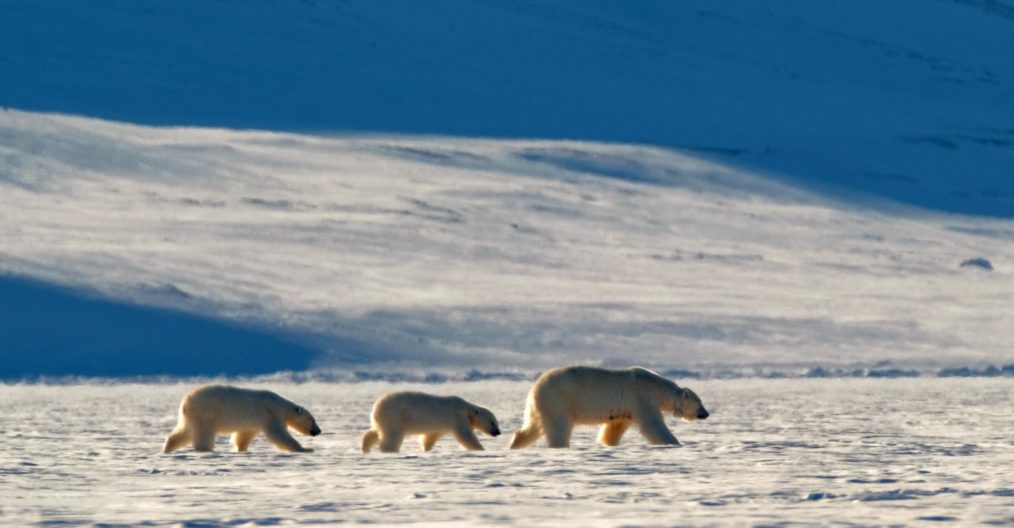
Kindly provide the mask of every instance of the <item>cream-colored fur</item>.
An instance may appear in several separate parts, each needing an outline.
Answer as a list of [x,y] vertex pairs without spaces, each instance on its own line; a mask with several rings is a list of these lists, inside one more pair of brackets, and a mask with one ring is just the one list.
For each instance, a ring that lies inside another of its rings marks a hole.
[[524,426],[514,434],[510,447],[516,450],[530,445],[545,434],[549,447],[568,447],[573,427],[579,425],[601,425],[598,442],[610,446],[618,445],[623,435],[631,425],[636,425],[643,436],[652,444],[679,445],[678,441],[666,425],[662,413],[671,413],[688,421],[707,418],[709,414],[695,393],[652,371],[638,367],[620,370],[577,366],[550,370],[539,377],[529,392]]
[[371,417],[371,428],[363,434],[361,442],[362,452],[368,452],[378,443],[382,452],[398,452],[406,435],[420,435],[421,448],[425,451],[431,450],[439,438],[447,433],[453,435],[466,450],[484,450],[473,431],[479,430],[495,437],[501,433],[498,424],[492,412],[456,396],[439,396],[417,392],[395,392],[381,397],[374,404]]
[[291,428],[305,435],[318,436],[320,430],[311,414],[304,408],[270,391],[251,390],[228,386],[208,385],[197,389],[186,395],[180,404],[178,426],[166,439],[162,452],[170,453],[191,443],[196,451],[213,451],[216,436],[223,434],[232,434],[232,442],[237,452],[245,451],[255,436],[262,432],[278,450],[294,452],[308,452],[313,450],[304,448],[288,433],[287,428]]

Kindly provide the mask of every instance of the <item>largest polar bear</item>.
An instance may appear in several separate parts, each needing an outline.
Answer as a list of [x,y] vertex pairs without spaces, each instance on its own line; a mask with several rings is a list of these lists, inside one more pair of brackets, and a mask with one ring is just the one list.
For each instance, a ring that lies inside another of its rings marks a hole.
[[638,367],[621,370],[577,366],[554,369],[546,372],[537,379],[528,396],[524,426],[514,434],[510,448],[515,449],[529,446],[545,433],[549,447],[561,448],[568,447],[572,430],[575,425],[602,425],[598,439],[600,443],[610,446],[618,445],[622,436],[631,424],[636,424],[644,437],[652,444],[679,445],[678,441],[665,424],[662,412],[672,413],[686,420],[706,419],[709,414],[698,396],[691,390],[679,387],[676,383],[652,371]]
[[232,441],[237,452],[244,452],[257,433],[264,432],[269,441],[279,450],[294,452],[308,452],[313,450],[304,448],[286,431],[289,427],[305,435],[318,436],[321,431],[312,415],[304,408],[270,391],[245,389],[220,385],[208,385],[192,391],[183,398],[179,410],[179,419],[177,427],[166,439],[162,452],[170,453],[188,444],[192,444],[195,451],[213,451],[216,435],[232,433]]

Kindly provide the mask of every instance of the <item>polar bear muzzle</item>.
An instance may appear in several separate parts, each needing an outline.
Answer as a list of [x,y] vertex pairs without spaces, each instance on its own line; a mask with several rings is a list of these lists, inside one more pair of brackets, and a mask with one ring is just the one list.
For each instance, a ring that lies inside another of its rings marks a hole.
[[707,419],[710,415],[700,399],[691,389],[681,389],[681,394],[674,408],[674,415],[681,418],[686,421],[699,420]]

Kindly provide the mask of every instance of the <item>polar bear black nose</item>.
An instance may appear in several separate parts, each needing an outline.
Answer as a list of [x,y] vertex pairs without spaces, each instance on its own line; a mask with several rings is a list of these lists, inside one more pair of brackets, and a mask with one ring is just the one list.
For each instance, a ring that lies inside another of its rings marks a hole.
[[311,436],[316,436],[321,434],[321,431],[319,427],[315,424],[311,430],[310,432]]
[[703,410],[698,413],[698,419],[705,419],[709,417],[709,412],[705,410]]
[[491,436],[495,437],[501,434],[501,432],[498,427],[493,427],[490,433],[492,435]]

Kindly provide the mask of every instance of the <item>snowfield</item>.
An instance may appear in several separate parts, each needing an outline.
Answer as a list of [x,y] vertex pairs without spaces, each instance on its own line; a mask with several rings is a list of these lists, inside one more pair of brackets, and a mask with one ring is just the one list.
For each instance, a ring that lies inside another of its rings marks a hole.
[[[228,452],[227,438],[220,438],[215,454],[197,454],[188,449],[173,455],[160,455],[162,441],[175,425],[178,402],[190,384],[14,385],[0,389],[0,415],[4,416],[0,455],[0,518],[5,525],[259,526],[364,523],[368,524],[606,526],[629,525],[869,525],[1014,523],[1014,450],[1008,434],[1014,427],[1012,382],[1008,379],[715,380],[683,383],[699,393],[713,414],[707,421],[684,423],[668,418],[683,447],[651,448],[632,430],[617,449],[594,445],[594,428],[578,428],[570,450],[549,450],[541,443],[522,451],[505,450],[512,431],[521,425],[524,398],[531,382],[500,381],[419,385],[378,383],[249,385],[272,389],[310,408],[325,434],[299,440],[316,452],[298,455],[278,453],[260,436],[245,455]],[[400,455],[359,454],[358,435],[368,427],[370,403],[383,392],[406,387],[461,396],[490,407],[499,417],[505,436],[480,438],[488,450],[468,454],[446,438],[429,454],[408,438]]]
[[[44,374],[121,375],[251,373],[322,368],[526,370],[580,362],[699,370],[845,368],[884,365],[920,369],[1011,364],[1014,357],[1014,220],[951,215],[881,203],[863,206],[792,186],[785,181],[676,150],[645,146],[558,141],[305,135],[213,129],[143,127],[75,117],[0,111],[0,274],[66,286],[84,296],[125,302],[115,310],[92,303],[80,308],[80,326],[43,315],[72,305],[65,299],[43,309],[43,294],[21,288],[0,306],[14,361],[1,369],[5,378]],[[230,345],[194,324],[156,322],[138,332],[121,311],[143,307],[175,310],[266,332],[301,346],[295,351],[261,343]],[[969,258],[988,258],[995,270],[960,266]],[[199,337],[175,347],[159,344],[180,334]],[[65,359],[36,364],[40,352],[64,354]],[[279,359],[259,367],[252,362],[262,353]],[[231,362],[211,361],[221,353],[240,354]],[[77,370],[56,370],[77,360]]]

